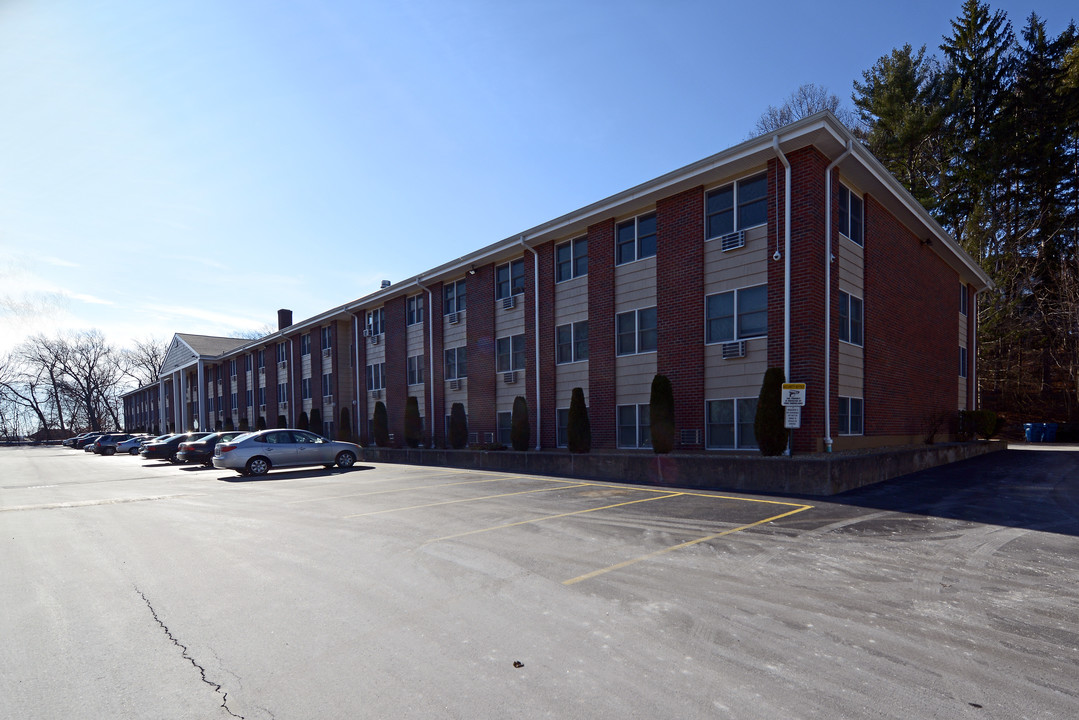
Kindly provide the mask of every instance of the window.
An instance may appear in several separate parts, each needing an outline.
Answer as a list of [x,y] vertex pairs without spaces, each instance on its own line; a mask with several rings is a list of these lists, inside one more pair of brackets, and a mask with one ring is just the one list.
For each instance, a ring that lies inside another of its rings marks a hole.
[[519,259],[506,264],[497,266],[495,271],[496,299],[504,299],[524,292],[524,259]]
[[859,435],[863,434],[864,419],[863,415],[864,409],[862,398],[845,397],[839,396],[839,435]]
[[258,401],[259,405],[266,405],[266,387],[258,387]]
[[743,230],[767,223],[767,174],[763,173],[708,192],[705,201],[706,239],[714,239],[738,230]]
[[422,384],[424,381],[424,362],[422,354],[421,355],[411,356],[406,359],[407,379],[407,384],[411,385]]
[[737,399],[714,400],[706,402],[706,447],[712,449],[757,449],[754,428],[757,398],[741,398]]
[[967,287],[961,283],[960,288],[959,299],[960,313],[964,316],[968,316],[968,296]]
[[753,287],[706,296],[706,343],[727,342],[767,336],[767,285],[761,285]]
[[839,213],[838,218],[839,232],[860,246],[863,246],[863,199],[844,186],[840,184],[839,195]]
[[253,390],[248,388],[245,392],[245,406],[250,408],[253,404]]
[[467,377],[466,350],[464,346],[445,350],[445,379],[450,380],[459,379]]
[[287,342],[281,342],[277,344],[276,353],[278,363],[287,361]]
[[556,363],[561,364],[588,360],[588,320],[556,327]]
[[230,377],[235,378],[237,374],[237,364],[235,359],[231,359],[229,362],[229,369]]
[[556,409],[556,447],[568,447],[568,418],[569,408]]
[[505,445],[512,445],[512,412],[497,412],[497,435],[498,443]]
[[252,358],[250,354],[246,354],[244,357],[244,366],[245,372],[252,372]]
[[462,279],[455,282],[448,283],[443,287],[444,297],[444,314],[463,312],[466,308],[466,281]]
[[588,270],[587,237],[581,237],[565,243],[560,244],[555,247],[555,281],[559,282],[586,275]]
[[967,347],[959,346],[959,378],[966,378],[968,365],[967,362],[968,358]]
[[301,400],[307,400],[311,399],[311,383],[310,378],[301,378]]
[[261,369],[265,368],[265,351],[261,348],[257,353],[257,366]]
[[237,408],[238,397],[238,393],[232,392],[230,395],[230,408],[234,409]]
[[616,315],[616,346],[618,355],[626,355],[657,350],[657,316],[655,307],[651,307]]
[[423,294],[413,296],[406,299],[406,325],[413,325],[423,322],[424,316],[424,311]]
[[333,393],[333,380],[332,373],[324,373],[321,380],[322,384],[322,392],[323,396],[331,396]]
[[277,403],[283,403],[287,402],[288,398],[287,383],[277,383]]
[[620,223],[616,226],[616,264],[621,264],[656,255],[656,214],[652,212]]
[[332,327],[323,327],[321,330],[321,347],[323,350],[332,348]]
[[839,340],[860,346],[863,344],[863,304],[861,299],[844,292],[839,291]]
[[649,404],[640,405],[625,405],[617,407],[617,438],[619,447],[628,448],[651,448]]
[[[369,391],[385,389],[385,363],[377,363],[366,366],[366,378],[367,388]],[[328,376],[324,376],[324,383],[325,381]],[[324,385],[324,390],[327,388]]]
[[311,337],[309,332],[300,336],[300,352],[302,356],[310,355],[310,343]]
[[496,339],[496,372],[502,373],[525,368],[525,337],[523,333],[516,335]]
[[383,308],[379,308],[368,312],[365,325],[369,335],[374,336],[383,334],[384,330],[383,326],[384,314]]

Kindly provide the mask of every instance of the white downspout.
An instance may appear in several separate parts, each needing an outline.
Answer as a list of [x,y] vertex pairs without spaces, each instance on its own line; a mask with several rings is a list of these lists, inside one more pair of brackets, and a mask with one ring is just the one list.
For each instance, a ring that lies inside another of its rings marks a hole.
[[[784,338],[783,342],[784,350],[784,377],[786,382],[791,382],[790,371],[790,333],[791,283],[790,279],[791,271],[791,231],[790,226],[791,204],[791,167],[779,145],[778,134],[773,139],[773,149],[779,159],[785,167],[784,237]],[[786,454],[791,455],[791,439],[788,443]]]
[[831,225],[832,221],[831,182],[831,174],[834,168],[852,152],[852,142],[849,138],[844,152],[828,166],[825,173],[826,197],[825,216],[826,220],[825,233],[825,273],[824,296],[825,300],[824,323],[824,424],[825,432],[824,443],[826,452],[831,452],[833,441],[831,436],[830,417],[830,378],[831,356],[830,350],[831,316],[831,265],[834,259],[832,252],[832,239]]
[[540,353],[539,304],[539,260],[538,253],[525,243],[525,237],[521,235],[521,245],[534,254],[534,296],[533,300],[534,310],[535,379],[536,393],[535,409],[536,413],[536,451],[542,450],[541,437],[541,430],[542,426],[541,417],[541,386]]
[[359,420],[360,398],[364,396],[361,392],[360,387],[359,348],[360,344],[363,340],[359,332],[358,317],[353,310],[352,314],[353,320],[353,354],[354,382],[354,396],[352,402],[353,407],[352,414],[352,420],[355,424],[353,432],[355,437],[359,438],[361,431]]
[[425,413],[428,419],[427,433],[430,439],[429,447],[434,447],[435,429],[434,394],[434,383],[433,334],[434,317],[433,312],[433,295],[431,289],[420,282],[422,275],[416,278],[416,284],[427,293],[427,300],[425,304],[425,321],[427,325],[428,342],[427,346],[429,362],[425,376],[425,384],[429,389],[430,402],[425,402]]

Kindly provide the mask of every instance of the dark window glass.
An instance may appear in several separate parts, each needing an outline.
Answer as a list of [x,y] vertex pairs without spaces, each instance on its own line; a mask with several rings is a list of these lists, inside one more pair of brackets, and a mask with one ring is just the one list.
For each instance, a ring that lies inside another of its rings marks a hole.
[[709,192],[706,197],[706,211],[707,239],[715,238],[733,232],[734,219],[733,206],[734,190],[732,185]]
[[763,285],[738,291],[738,338],[742,339],[767,335],[767,286]]
[[636,249],[635,226],[635,222],[632,220],[618,224],[616,234],[616,263],[621,264],[631,262],[636,259],[635,255]]
[[766,200],[767,188],[767,177],[765,173],[755,177],[738,182],[738,202],[739,208],[738,229],[744,229],[765,223],[767,219],[767,204]]
[[732,341],[734,337],[734,292],[722,293],[706,297],[706,342],[712,343]]
[[656,255],[656,215],[654,213],[638,218],[637,235],[638,233],[638,258],[652,257]]
[[639,335],[638,352],[642,352],[653,351],[657,349],[658,336],[657,329],[657,309],[654,307],[638,311]]

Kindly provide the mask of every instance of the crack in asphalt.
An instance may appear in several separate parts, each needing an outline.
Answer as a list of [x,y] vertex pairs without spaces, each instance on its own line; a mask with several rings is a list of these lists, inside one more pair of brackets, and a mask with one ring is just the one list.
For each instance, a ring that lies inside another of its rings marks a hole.
[[215,692],[221,695],[222,701],[220,705],[230,716],[244,720],[244,716],[234,713],[228,706],[228,693],[222,690],[221,685],[207,678],[206,671],[189,653],[187,646],[178,641],[158,615],[151,603],[144,593],[136,585],[135,590],[145,602],[155,621],[162,629],[168,638],[174,645],[182,650],[182,657],[190,662],[194,668],[199,671],[202,682],[213,688]]

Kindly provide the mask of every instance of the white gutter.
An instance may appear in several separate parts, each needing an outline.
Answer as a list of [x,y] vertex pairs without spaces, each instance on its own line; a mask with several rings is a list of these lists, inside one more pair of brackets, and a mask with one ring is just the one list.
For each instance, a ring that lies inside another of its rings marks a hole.
[[790,227],[791,205],[791,166],[779,146],[778,135],[773,137],[772,149],[785,167],[784,237],[784,376],[786,382],[791,382],[790,371],[790,313],[791,301],[790,297],[791,249],[791,232]]
[[286,380],[291,391],[289,395],[293,399],[288,403],[289,411],[287,420],[288,428],[297,427],[293,421],[294,413],[295,398],[297,389],[292,381],[294,374],[294,336],[289,336],[289,349],[288,370],[286,376]]
[[831,437],[830,416],[830,378],[831,356],[830,350],[831,316],[831,265],[835,257],[832,253],[832,211],[831,174],[834,168],[852,152],[852,141],[848,139],[847,148],[840,156],[827,167],[825,174],[826,195],[825,216],[826,220],[825,229],[825,272],[824,295],[825,300],[824,323],[824,424],[825,432],[824,443],[826,452],[831,452],[833,441]]
[[426,374],[425,385],[429,385],[430,400],[429,404],[425,402],[425,413],[429,420],[427,431],[430,439],[429,446],[434,448],[435,426],[434,398],[435,394],[434,384],[433,333],[434,318],[433,313],[433,295],[431,290],[420,282],[422,275],[417,277],[415,283],[427,293],[427,301],[425,305],[425,322],[427,323],[428,339],[427,347],[428,351],[429,364]]
[[535,372],[536,398],[535,406],[536,418],[536,451],[541,450],[541,386],[539,308],[539,260],[538,253],[525,242],[525,236],[521,235],[520,241],[523,247],[532,252],[534,256],[534,335],[535,357]]

